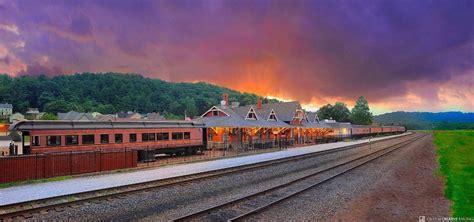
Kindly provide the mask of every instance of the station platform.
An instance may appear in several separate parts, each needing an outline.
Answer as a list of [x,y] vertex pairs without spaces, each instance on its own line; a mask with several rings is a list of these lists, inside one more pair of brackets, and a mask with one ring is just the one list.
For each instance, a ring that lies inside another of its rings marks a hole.
[[[111,188],[124,185],[129,185],[144,182],[187,175],[245,165],[266,161],[301,155],[353,145],[368,142],[368,139],[354,141],[330,143],[294,148],[275,152],[258,154],[246,156],[221,159],[167,166],[156,168],[139,170],[130,172],[124,172],[71,178],[67,180],[23,185],[0,189],[0,207],[5,205],[71,194],[82,192],[91,191],[107,188]],[[411,133],[405,133],[403,134],[381,137],[371,139],[371,141],[375,141],[403,136]]]

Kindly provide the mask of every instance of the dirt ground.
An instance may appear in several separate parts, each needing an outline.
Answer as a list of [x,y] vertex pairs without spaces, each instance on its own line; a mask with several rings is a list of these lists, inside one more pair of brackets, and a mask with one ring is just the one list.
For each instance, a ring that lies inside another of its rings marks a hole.
[[443,186],[442,179],[436,175],[438,165],[435,153],[435,148],[432,142],[432,136],[425,138],[423,143],[416,149],[411,150],[413,155],[397,169],[384,176],[372,186],[364,192],[360,193],[357,197],[353,199],[342,209],[337,212],[332,220],[337,221],[404,221],[408,219],[415,221],[421,216],[425,216],[427,219],[445,217],[449,216],[449,212],[450,202],[443,195]]

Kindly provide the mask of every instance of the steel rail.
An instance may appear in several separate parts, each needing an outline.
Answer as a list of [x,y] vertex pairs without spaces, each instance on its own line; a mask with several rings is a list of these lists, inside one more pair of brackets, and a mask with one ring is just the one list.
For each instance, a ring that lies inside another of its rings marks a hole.
[[226,221],[230,222],[234,221],[238,221],[250,216],[250,215],[258,213],[263,211],[268,208],[284,201],[293,197],[310,189],[329,181],[335,178],[352,170],[362,166],[375,160],[381,157],[393,152],[398,149],[402,147],[412,143],[424,137],[425,137],[425,135],[421,135],[423,136],[418,137],[413,140],[408,141],[408,142],[386,152],[371,159],[364,161],[361,163],[344,170],[325,179],[317,183],[315,183],[303,189],[301,189],[283,197],[269,203],[251,211],[245,213],[237,216]]
[[[282,188],[287,187],[291,185],[309,178],[339,167],[345,165],[352,163],[372,155],[380,153],[394,147],[398,147],[394,149],[366,162],[357,166],[360,166],[389,153],[403,146],[411,143],[423,137],[424,135],[420,136],[416,136],[395,144],[370,153],[350,160],[345,162],[330,166],[324,168],[312,173],[290,181],[258,192],[242,197],[238,198],[219,204],[179,217],[170,221],[184,221],[189,220],[203,214],[211,212],[222,208],[230,205],[245,201],[254,197],[260,196]],[[333,178],[341,174],[339,174],[332,177]],[[248,213],[250,214],[254,212],[253,211]],[[344,172],[348,171],[354,168],[352,168]],[[255,210],[261,210],[260,208]],[[237,219],[241,217],[237,217]]]
[[[186,183],[218,177],[268,167],[293,161],[298,161],[306,159],[357,148],[369,145],[369,142],[365,142],[344,147],[304,154],[256,163],[209,171],[188,175],[179,176],[171,178],[161,179],[133,184],[125,185],[114,187],[63,195],[41,199],[5,205],[0,206],[0,219],[6,219],[26,215],[43,210],[65,207],[70,205],[99,200],[106,199],[113,197],[151,190]],[[414,134],[409,134],[398,137],[392,138],[386,138],[370,143],[375,144],[397,139],[408,137]]]

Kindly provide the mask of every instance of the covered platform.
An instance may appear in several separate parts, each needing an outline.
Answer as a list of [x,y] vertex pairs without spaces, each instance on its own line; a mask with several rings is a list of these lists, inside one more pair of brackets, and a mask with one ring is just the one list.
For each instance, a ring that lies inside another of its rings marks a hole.
[[[62,181],[50,182],[17,186],[0,189],[0,207],[5,205],[47,198],[101,189],[133,184],[150,181],[200,173],[210,171],[251,164],[266,161],[301,155],[353,145],[368,142],[368,140],[358,140],[356,141],[321,144],[289,149],[270,153],[266,153],[247,156],[201,162],[176,165],[152,169],[140,170],[129,172],[106,174],[91,176],[78,177]],[[397,135],[375,138],[370,141],[376,141],[384,139],[403,136],[410,133],[405,133]]]

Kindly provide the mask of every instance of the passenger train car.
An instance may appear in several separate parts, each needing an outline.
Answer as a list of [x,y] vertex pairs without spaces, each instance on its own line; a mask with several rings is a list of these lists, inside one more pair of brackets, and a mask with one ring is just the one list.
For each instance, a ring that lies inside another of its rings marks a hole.
[[[141,159],[150,159],[148,151],[152,150],[152,155],[159,154],[194,154],[201,150],[206,149],[208,145],[207,140],[208,136],[206,132],[209,130],[205,124],[192,121],[39,121],[20,121],[10,126],[10,131],[15,131],[21,134],[23,146],[23,154],[82,151],[95,151],[99,150],[108,151],[122,149],[126,149],[147,150],[146,154],[148,157]],[[332,133],[326,136],[340,139],[349,138],[359,138],[377,134],[388,134],[405,132],[405,128],[398,126],[376,126],[354,125],[347,123],[335,123],[328,128]],[[298,128],[289,124],[289,128]],[[285,137],[285,140],[290,139],[295,139]]]
[[84,151],[99,150],[135,149],[139,150],[150,149],[156,150],[156,153],[183,153],[192,154],[203,148],[203,139],[202,135],[203,125],[188,121],[128,121],[124,122],[108,121],[21,121],[10,126],[10,130],[20,132],[23,144],[23,154],[45,153],[52,152]]

